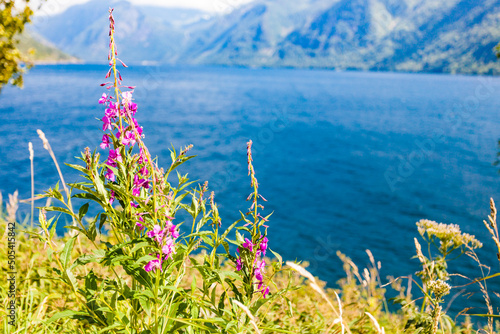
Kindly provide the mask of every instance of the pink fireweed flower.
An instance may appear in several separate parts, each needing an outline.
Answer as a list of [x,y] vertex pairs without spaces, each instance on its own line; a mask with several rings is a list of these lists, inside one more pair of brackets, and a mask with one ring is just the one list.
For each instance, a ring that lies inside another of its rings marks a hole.
[[158,242],[161,243],[162,239],[163,240],[166,230],[163,230],[160,225],[155,225],[153,229],[147,233],[147,236],[152,239],[154,239]]
[[140,232],[141,231],[144,229],[144,219],[140,216],[137,217],[138,221],[137,223],[136,221],[136,226]]
[[135,203],[132,201],[131,200],[130,204],[132,207],[137,208],[139,207],[139,205]]
[[175,254],[175,248],[173,239],[171,237],[167,237],[165,240],[165,245],[162,246],[162,251],[163,255],[165,255],[167,259],[173,254]]
[[166,221],[165,230],[169,232],[170,233],[172,238],[175,239],[179,237],[179,233],[176,229],[176,225],[173,224],[171,220],[175,218],[169,217],[167,217],[168,220]]
[[115,193],[112,189],[110,192],[110,195],[109,204],[112,205],[115,199]]
[[143,127],[139,126],[139,125],[136,119],[134,118],[132,118],[132,120],[134,124],[134,126],[137,131],[138,135],[144,137],[143,134]]
[[114,102],[110,102],[109,107],[105,109],[105,116],[106,116],[111,119],[113,119],[117,117],[118,115],[118,111]]
[[258,261],[257,259],[254,269],[254,274],[256,279],[261,282],[263,281],[263,275],[265,265],[265,261]]
[[139,171],[140,174],[144,176],[146,176],[150,173],[149,172],[145,164]]
[[241,245],[246,248],[251,252],[253,251],[253,246],[254,246],[252,242],[247,238],[245,238],[245,242]]
[[148,262],[144,267],[145,271],[149,272],[153,271],[153,273],[156,269],[160,269],[162,272],[162,262],[158,254],[158,259],[155,259]]
[[110,118],[109,118],[106,116],[105,115],[102,119],[103,123],[103,131],[110,130],[112,130],[111,122]]
[[262,254],[262,256],[265,256],[268,245],[268,241],[267,237],[263,237],[260,242],[259,247],[259,253],[258,255]]
[[116,179],[114,172],[110,169],[108,167],[106,174],[105,173],[105,178],[112,182],[114,182]]
[[145,179],[139,179],[138,175],[135,175],[134,177],[134,181],[133,185],[138,188],[142,187],[146,189],[149,189],[149,181]]
[[128,92],[122,92],[121,97],[122,95],[122,103],[124,104],[128,103],[132,101],[132,92],[130,91],[126,91]]
[[138,164],[143,164],[147,162],[148,162],[147,156],[146,155],[143,149],[141,148],[140,147],[139,155]]
[[179,233],[178,230],[176,230],[175,224],[170,230],[170,231],[172,238],[176,239],[177,238],[179,237]]
[[122,139],[122,144],[125,145],[125,146],[131,144],[129,145],[134,146],[136,142],[136,140],[135,136],[132,131],[126,131],[125,134]]
[[128,104],[128,110],[131,112],[132,116],[136,116],[135,115],[137,111],[137,104],[132,102]]
[[242,269],[242,262],[240,258],[237,258],[236,263],[236,269],[237,271],[241,271]]
[[110,139],[108,135],[106,134],[104,135],[103,135],[101,144],[100,145],[100,146],[102,149],[109,148],[111,141],[110,143]]
[[119,162],[123,162],[122,157],[119,151],[119,148],[118,148],[115,150],[111,149],[109,152],[109,155],[108,160],[110,160]]
[[108,96],[107,98],[107,94],[103,93],[101,97],[98,102],[100,103],[98,104],[103,104],[107,102]]
[[259,284],[259,289],[263,296],[263,298],[267,298],[266,297],[269,293],[269,287],[262,284],[260,286]]

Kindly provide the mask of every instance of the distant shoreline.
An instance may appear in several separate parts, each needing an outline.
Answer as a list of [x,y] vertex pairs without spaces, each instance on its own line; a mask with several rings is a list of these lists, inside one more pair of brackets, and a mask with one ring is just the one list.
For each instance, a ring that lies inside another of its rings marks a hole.
[[[178,64],[155,62],[127,62],[128,67],[172,67],[183,68],[187,67],[191,68],[200,67],[236,69],[255,69],[270,70],[274,69],[305,70],[312,70],[338,72],[367,73],[383,73],[406,74],[424,74],[462,76],[473,77],[479,76],[496,77],[500,77],[500,73],[486,73],[456,72],[434,71],[401,71],[373,69],[356,69],[354,68],[342,69],[331,67],[309,66],[311,67],[303,66],[270,66],[246,65],[236,64],[232,65],[224,64]],[[100,63],[88,62],[81,60],[65,60],[63,61],[33,61],[32,63],[36,66],[72,65],[95,66],[109,66],[105,63]]]

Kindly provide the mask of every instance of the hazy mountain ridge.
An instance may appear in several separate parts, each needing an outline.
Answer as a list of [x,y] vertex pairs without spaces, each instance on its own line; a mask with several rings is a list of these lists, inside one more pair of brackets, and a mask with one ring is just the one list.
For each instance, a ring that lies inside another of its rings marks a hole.
[[[116,37],[121,55],[129,62],[152,61],[163,63],[212,64],[250,66],[316,67],[342,69],[476,73],[500,73],[500,68],[492,49],[500,40],[500,3],[495,0],[362,0],[303,0],[291,6],[287,0],[256,0],[225,15],[210,15],[200,11],[136,6],[123,1],[114,3],[117,32]],[[32,28],[65,52],[90,62],[103,62],[107,49],[107,4],[99,0],[95,0],[85,4],[74,6],[63,13],[42,21],[36,21]]]

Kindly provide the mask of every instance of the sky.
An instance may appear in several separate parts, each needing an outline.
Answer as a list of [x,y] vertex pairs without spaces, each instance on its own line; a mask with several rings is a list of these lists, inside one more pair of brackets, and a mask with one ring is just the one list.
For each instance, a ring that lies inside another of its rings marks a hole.
[[[130,2],[139,5],[151,5],[167,7],[177,7],[201,9],[210,12],[227,12],[245,3],[251,2],[253,0],[127,0]],[[34,8],[42,3],[41,8],[36,11],[36,15],[50,15],[62,12],[69,7],[73,5],[87,2],[90,0],[49,0],[45,1],[39,0],[30,1]],[[111,5],[113,1],[105,0],[110,2]]]

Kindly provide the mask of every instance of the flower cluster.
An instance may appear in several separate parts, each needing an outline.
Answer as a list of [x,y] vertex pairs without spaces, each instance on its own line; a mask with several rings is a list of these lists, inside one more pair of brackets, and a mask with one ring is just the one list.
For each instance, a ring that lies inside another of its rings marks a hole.
[[434,237],[440,240],[442,249],[454,249],[463,246],[469,247],[474,249],[482,247],[482,243],[479,241],[472,235],[466,233],[462,233],[459,226],[454,224],[449,224],[439,223],[425,219],[423,219],[416,223],[420,234],[423,238],[426,233],[428,238],[432,238]]
[[[119,163],[124,163],[125,152],[127,147],[133,148],[140,139],[144,137],[142,128],[134,117],[137,111],[137,104],[132,101],[132,91],[127,91],[120,94],[120,96],[114,101],[112,96],[104,93],[99,100],[99,103],[105,105],[105,113],[102,119],[103,125],[103,131],[110,132],[104,134],[100,145],[101,149],[109,149],[108,156],[106,163],[107,168],[104,176],[110,182],[117,182],[116,171]],[[150,189],[149,172],[147,166],[148,158],[144,149],[140,146],[138,155],[133,162],[137,168],[128,168],[128,170],[137,171],[137,175],[133,172],[132,196],[140,197],[143,188],[146,192]],[[115,198],[115,193],[111,190],[110,203],[111,205]],[[138,207],[132,200],[131,206]],[[117,130],[116,135],[112,132]]]
[[441,297],[446,295],[449,294],[449,293],[451,289],[450,285],[443,281],[439,279],[437,280],[428,282],[428,286],[429,290],[433,292],[437,298],[441,298]]
[[[148,231],[146,235],[150,238],[154,240],[160,248],[161,252],[156,254],[157,259],[152,260],[147,263],[144,267],[145,270],[149,272],[158,269],[162,270],[162,263],[169,258],[175,253],[175,245],[174,243],[175,239],[179,237],[179,233],[175,226],[172,222],[173,217],[167,217],[168,220],[166,221],[165,228],[162,229],[160,225],[155,225],[152,230]],[[143,226],[141,223],[137,223],[137,225],[141,230]]]
[[[265,256],[268,245],[268,240],[266,236],[262,236],[259,241],[255,244],[247,238],[245,238],[245,241],[242,245],[243,249],[237,248],[238,254],[244,251],[255,255],[252,266],[251,271],[253,273],[253,277],[257,280],[258,288],[259,293],[260,291],[265,299],[268,293],[269,295],[269,287],[263,284],[264,279],[263,275],[266,263],[263,257]],[[236,271],[242,271],[244,264],[244,260],[240,255],[236,261]]]

